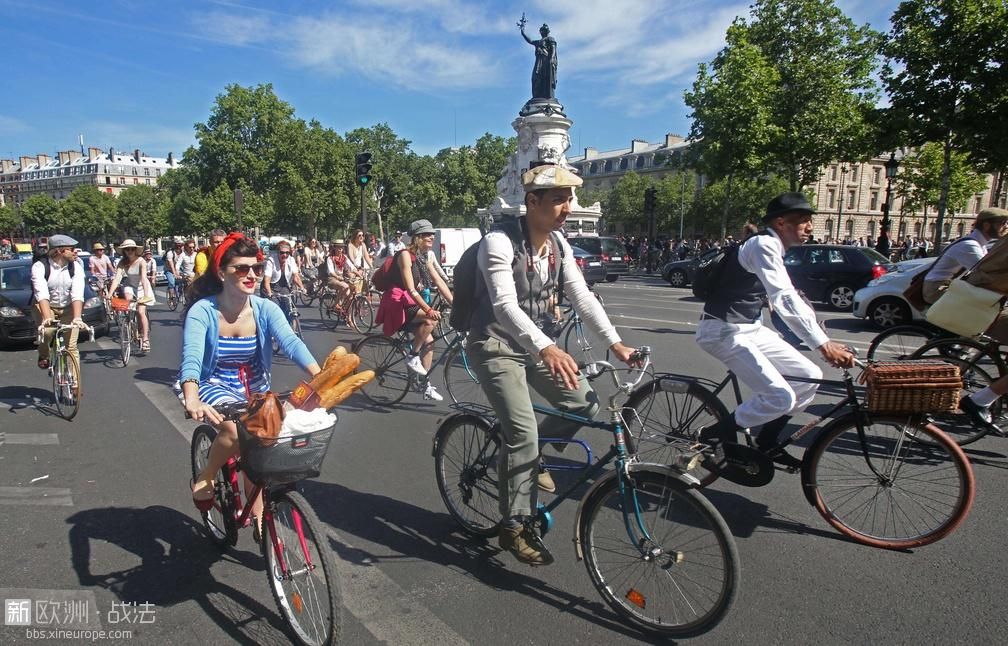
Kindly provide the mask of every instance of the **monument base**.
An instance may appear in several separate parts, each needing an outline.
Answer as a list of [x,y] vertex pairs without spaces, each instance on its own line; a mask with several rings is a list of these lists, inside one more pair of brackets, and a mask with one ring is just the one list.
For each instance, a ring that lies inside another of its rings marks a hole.
[[548,116],[555,114],[565,118],[564,108],[556,99],[538,98],[533,98],[526,102],[520,111],[518,116],[528,116],[533,114],[542,113]]

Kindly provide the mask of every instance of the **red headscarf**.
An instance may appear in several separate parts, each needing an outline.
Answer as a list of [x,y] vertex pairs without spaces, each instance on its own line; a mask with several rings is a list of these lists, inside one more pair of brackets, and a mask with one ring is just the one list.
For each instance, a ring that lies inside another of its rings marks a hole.
[[[257,244],[240,232],[231,232],[222,242],[215,251],[211,260],[211,264],[210,271],[219,271],[220,263],[226,250],[239,241],[247,241],[252,244]],[[262,262],[264,257],[261,249],[257,248],[257,253],[256,255],[257,261]]]

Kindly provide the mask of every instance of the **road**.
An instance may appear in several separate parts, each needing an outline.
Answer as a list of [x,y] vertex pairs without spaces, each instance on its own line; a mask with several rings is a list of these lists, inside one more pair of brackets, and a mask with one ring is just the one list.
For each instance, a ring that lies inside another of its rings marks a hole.
[[[247,530],[241,533],[237,548],[221,553],[206,541],[188,493],[190,424],[169,391],[180,361],[180,316],[161,307],[154,310],[153,352],[121,368],[115,343],[106,337],[83,347],[84,397],[80,414],[71,424],[52,415],[48,378],[34,366],[34,351],[24,348],[0,351],[0,510],[3,514],[1,591],[4,599],[80,598],[88,605],[88,627],[132,630],[130,638],[119,636],[112,643],[202,644],[285,643],[286,637],[266,583],[262,559]],[[560,506],[547,541],[558,560],[552,567],[532,569],[499,552],[495,541],[472,540],[458,531],[438,498],[430,444],[438,422],[450,409],[412,394],[393,410],[374,410],[357,395],[340,408],[340,425],[319,479],[303,483],[304,492],[328,528],[328,538],[338,557],[344,607],[344,644],[463,644],[648,643],[648,638],[620,623],[594,590],[571,545],[575,503]],[[828,526],[802,496],[797,477],[782,472],[765,488],[747,489],[719,480],[706,492],[733,530],[742,562],[742,589],[728,617],[715,629],[690,643],[994,643],[1008,631],[997,553],[1008,526],[1002,502],[1008,464],[1004,440],[989,437],[968,448],[977,476],[977,498],[971,515],[958,531],[939,543],[909,552],[887,552],[850,543]],[[631,277],[597,288],[627,342],[653,346],[657,369],[719,378],[724,370],[694,344],[693,334],[701,305],[684,290],[670,288],[654,278]],[[831,336],[865,350],[873,334],[848,314],[820,311]],[[337,343],[352,344],[355,333],[323,331],[311,309],[305,311],[306,340],[316,356],[323,357]],[[287,360],[275,365],[274,382],[280,388],[294,385],[300,376]],[[149,603],[145,617],[123,621],[121,602]],[[26,643],[26,629],[2,626],[2,643]],[[606,441],[586,432],[597,446]]]

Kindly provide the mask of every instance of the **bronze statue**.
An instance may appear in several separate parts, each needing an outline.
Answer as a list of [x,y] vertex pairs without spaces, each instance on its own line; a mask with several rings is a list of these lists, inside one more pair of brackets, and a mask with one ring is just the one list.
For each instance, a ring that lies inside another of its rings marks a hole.
[[543,24],[539,31],[542,39],[532,40],[524,33],[524,27],[527,21],[524,13],[517,24],[524,39],[535,48],[535,61],[532,73],[532,99],[555,99],[555,93],[557,73],[557,45],[555,39],[549,35],[549,28],[547,24]]

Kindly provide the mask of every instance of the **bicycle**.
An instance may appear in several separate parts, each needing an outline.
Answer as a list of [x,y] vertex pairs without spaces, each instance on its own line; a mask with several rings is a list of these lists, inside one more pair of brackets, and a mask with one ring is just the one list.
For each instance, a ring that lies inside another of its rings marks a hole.
[[[827,412],[762,452],[747,429],[744,443],[724,446],[725,459],[733,469],[732,481],[750,487],[764,486],[772,480],[777,468],[800,474],[805,497],[831,526],[858,543],[885,549],[903,549],[923,546],[944,538],[960,525],[971,509],[976,486],[970,463],[960,447],[923,415],[872,414],[860,403],[850,371],[844,368],[842,382],[785,376],[790,381],[839,386],[847,395]],[[674,460],[679,445],[666,443],[682,440],[699,444],[701,430],[730,415],[718,395],[730,385],[737,404],[742,402],[738,379],[730,370],[721,382],[686,375],[664,374],[632,393],[627,403],[648,421],[630,431],[635,443],[656,446],[655,452]],[[703,487],[718,479],[720,470],[709,446],[704,449],[706,457],[693,473]],[[805,436],[825,420],[832,418],[799,459],[785,453],[785,448]],[[775,468],[774,458],[787,463]],[[848,412],[835,418],[834,414],[846,408]],[[655,426],[668,419],[656,432]]]
[[[273,297],[279,305],[281,300],[287,301],[288,311],[288,319],[292,329],[298,338],[304,339],[300,322],[300,313],[297,308],[296,301],[303,290],[296,289],[292,292],[286,293],[273,292]],[[273,354],[278,354],[282,351],[275,336],[272,341]]]
[[[210,540],[221,549],[236,545],[238,530],[253,524],[252,509],[258,498],[262,497],[262,530],[253,529],[266,564],[267,581],[281,616],[300,644],[316,646],[337,643],[340,630],[340,593],[334,557],[327,543],[325,529],[309,503],[297,489],[297,481],[317,476],[335,428],[277,440],[273,446],[265,447],[246,431],[240,419],[248,407],[246,402],[215,407],[225,418],[237,422],[241,456],[231,458],[216,475],[212,509],[200,513]],[[193,478],[197,478],[207,462],[210,448],[218,431],[204,423],[195,429],[191,443],[191,462]],[[242,471],[253,484],[243,507],[238,473]]]
[[[53,328],[53,334],[48,343],[50,362],[49,372],[52,377],[52,390],[57,411],[61,417],[68,421],[73,419],[79,411],[81,396],[81,378],[79,360],[71,354],[65,345],[64,333],[69,333],[79,327],[73,324],[58,323],[47,327]],[[94,339],[94,329],[84,324],[80,329],[87,332],[89,336],[85,341]],[[38,338],[39,345],[44,343],[44,331],[40,328]]]
[[[558,331],[555,338],[563,338],[563,348],[565,352],[573,356],[579,352],[585,359],[585,365],[590,366],[595,363],[594,351],[591,342],[585,332],[583,321],[577,312],[569,302],[563,314],[563,322]],[[604,305],[604,301],[600,295],[590,289],[600,304]],[[607,360],[611,358],[609,349],[607,347],[604,358]],[[589,372],[587,376],[590,380],[594,379],[597,375]]]
[[141,349],[141,341],[139,333],[139,324],[137,312],[137,304],[135,300],[112,297],[111,302],[112,308],[116,313],[116,317],[119,333],[120,355],[123,367],[127,366],[131,357],[134,343],[138,353]]
[[[617,391],[609,397],[609,420],[597,421],[535,404],[535,412],[611,432],[614,442],[607,453],[593,462],[591,448],[583,441],[540,438],[540,443],[579,444],[587,454],[584,464],[548,464],[551,470],[577,470],[583,473],[547,505],[539,504],[532,522],[543,536],[553,526],[552,512],[586,483],[594,481],[578,507],[574,530],[575,557],[584,562],[593,585],[609,606],[627,623],[642,630],[667,637],[686,637],[712,629],[728,612],[738,591],[741,567],[733,536],[718,511],[697,489],[697,481],[687,471],[699,454],[674,466],[644,463],[628,449],[622,408],[616,405],[616,397],[632,391],[645,373],[650,349],[641,348],[638,356],[646,362],[635,381],[620,382],[613,365],[600,360],[598,368],[611,374]],[[490,537],[498,534],[501,522],[498,507],[498,465],[501,444],[500,425],[468,410],[449,417],[438,426],[432,450],[439,492],[450,514],[467,535]],[[691,448],[683,443],[684,456]]]
[[112,280],[106,277],[102,277],[91,275],[88,280],[92,288],[102,300],[107,322],[110,326],[115,323],[116,318],[114,309],[112,308],[111,299],[108,288]]
[[317,268],[308,269],[304,267],[301,272],[301,279],[305,289],[298,291],[297,296],[299,305],[306,307],[310,307],[319,294],[319,289],[322,285],[324,281],[318,278]]
[[171,286],[166,289],[166,302],[169,310],[174,311],[180,306],[185,307],[186,298],[185,291],[188,285],[188,281],[181,277],[175,277],[175,286]]
[[320,318],[327,327],[334,330],[344,320],[350,328],[362,334],[367,334],[373,328],[375,313],[367,297],[360,293],[355,283],[351,282],[344,298],[340,301],[336,291],[328,286],[324,286],[318,297]]

